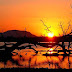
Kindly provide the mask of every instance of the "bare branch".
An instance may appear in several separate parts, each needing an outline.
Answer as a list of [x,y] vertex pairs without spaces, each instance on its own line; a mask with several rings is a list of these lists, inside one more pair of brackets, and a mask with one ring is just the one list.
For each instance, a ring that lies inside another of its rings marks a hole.
[[69,24],[67,29],[65,33],[66,34],[69,29],[70,25],[70,21],[67,23]]
[[60,24],[61,25],[59,25],[62,30],[63,34],[64,35],[65,35],[65,31],[63,29],[63,25],[61,21]]
[[72,33],[72,29],[71,24],[70,25],[71,19],[68,23],[68,25],[67,29],[64,29],[63,27],[63,23],[61,21],[59,25],[62,30],[63,34],[64,37],[69,29],[70,27],[71,31],[69,34],[66,35],[70,35]]
[[43,25],[47,28],[45,29],[47,33],[52,31],[49,30],[49,28],[51,28],[51,26],[49,27],[47,27],[47,24],[46,26],[42,20],[39,21],[42,21]]

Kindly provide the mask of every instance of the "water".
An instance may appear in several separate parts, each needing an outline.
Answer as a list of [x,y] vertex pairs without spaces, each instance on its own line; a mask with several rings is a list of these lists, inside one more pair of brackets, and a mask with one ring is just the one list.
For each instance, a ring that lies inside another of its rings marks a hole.
[[[57,69],[62,68],[62,69],[66,68],[67,69],[71,69],[72,67],[72,54],[69,55],[71,56],[64,56],[66,57],[62,56],[58,55],[60,56],[44,56],[42,55],[49,52],[47,51],[51,48],[48,48],[37,45],[37,47],[32,44],[31,43],[32,46],[31,47],[38,51],[38,53],[37,55],[33,49],[28,49],[28,46],[27,49],[22,49],[20,50],[16,49],[13,51],[12,52],[13,56],[12,57],[13,60],[18,63],[18,64],[11,62],[13,61],[8,60],[6,64],[3,63],[5,62],[0,62],[0,68],[44,68],[53,69]],[[55,46],[51,49],[53,49],[57,48],[55,49],[57,50],[61,50],[63,49],[59,46],[56,48],[56,46]],[[68,49],[68,48],[69,42],[64,42],[66,50],[67,49]],[[24,43],[26,44],[22,44],[18,47],[29,45],[28,43]],[[6,46],[11,47],[12,45],[12,43],[14,43],[15,45],[16,42],[11,42],[10,43],[11,44]],[[4,42],[0,42],[0,46],[3,46],[4,44]],[[71,45],[69,49],[70,50],[72,50],[72,46],[72,45]],[[59,43],[62,44],[62,42]],[[4,50],[4,49],[5,48],[1,49]],[[61,54],[63,53],[62,51]],[[15,54],[18,53],[17,55]],[[8,42],[6,42],[8,43],[10,42]],[[71,41],[70,43],[72,43]]]

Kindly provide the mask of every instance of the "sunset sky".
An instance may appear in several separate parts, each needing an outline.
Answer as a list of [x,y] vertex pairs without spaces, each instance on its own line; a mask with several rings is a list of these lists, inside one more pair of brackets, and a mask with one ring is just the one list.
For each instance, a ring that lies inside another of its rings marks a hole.
[[[39,20],[43,20],[43,21],[48,27],[51,26],[50,30],[54,33],[55,36],[58,36],[59,32],[62,36],[62,32],[59,26],[59,25],[61,21],[64,25],[64,29],[66,30],[68,25],[68,23],[71,19],[71,26],[72,24],[72,10],[71,6],[72,4],[72,0],[0,0],[0,32],[4,31],[3,32],[10,30],[23,30],[21,31],[25,30],[26,27],[26,30],[37,36],[40,36],[45,34],[46,37],[48,34],[45,29],[45,27],[41,21]],[[68,32],[69,34],[70,30],[70,28]]]

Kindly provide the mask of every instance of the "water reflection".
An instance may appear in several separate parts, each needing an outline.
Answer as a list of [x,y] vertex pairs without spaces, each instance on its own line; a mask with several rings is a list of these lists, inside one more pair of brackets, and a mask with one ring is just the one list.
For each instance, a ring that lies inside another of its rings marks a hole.
[[[37,45],[37,48],[34,46],[31,47],[35,49],[38,51],[37,55],[33,49],[22,49],[20,50],[16,49],[13,51],[12,52],[12,57],[13,61],[8,60],[4,66],[4,62],[0,62],[0,68],[19,68],[17,67],[22,68],[42,68],[57,69],[62,68],[62,69],[66,68],[67,69],[71,69],[72,67],[72,55],[71,54],[68,56],[59,55],[57,56],[50,56],[42,55],[47,53],[51,54],[55,52],[53,51],[56,47],[56,46],[52,48],[47,48]],[[59,47],[56,49],[60,50],[63,49]],[[66,46],[68,44],[67,42]],[[62,51],[61,55],[63,53]],[[23,44],[22,45],[23,47]]]

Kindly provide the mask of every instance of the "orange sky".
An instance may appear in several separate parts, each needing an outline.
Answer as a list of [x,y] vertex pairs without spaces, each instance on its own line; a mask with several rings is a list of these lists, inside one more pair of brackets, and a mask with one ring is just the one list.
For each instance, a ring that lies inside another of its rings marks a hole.
[[[45,30],[44,31],[45,27],[41,21],[39,20],[43,20],[44,22],[47,26],[51,26],[50,30],[54,33],[55,36],[58,36],[58,33],[62,34],[62,32],[60,28],[59,29],[59,24],[60,22],[64,22],[64,29],[66,29],[68,25],[67,22],[71,20],[72,20],[72,7],[71,9],[70,4],[72,4],[72,0],[0,0],[0,32],[4,31],[2,32],[4,32],[8,30],[25,30],[25,28],[26,26],[26,30],[32,33],[33,34],[38,36],[46,34],[44,35],[47,36],[47,34]],[[71,24],[72,26],[72,23]]]

